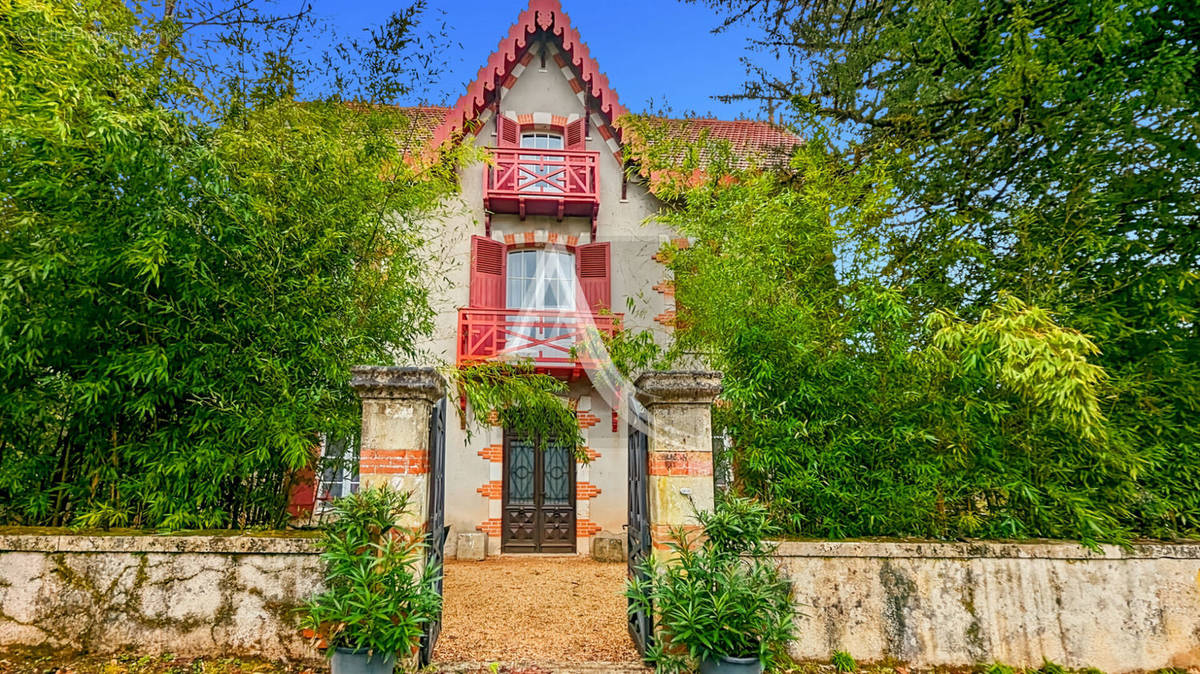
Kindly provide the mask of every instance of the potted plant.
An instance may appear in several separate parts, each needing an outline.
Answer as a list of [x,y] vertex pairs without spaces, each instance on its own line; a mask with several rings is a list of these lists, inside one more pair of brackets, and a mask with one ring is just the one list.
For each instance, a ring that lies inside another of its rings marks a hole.
[[631,610],[643,611],[654,617],[654,644],[647,650],[646,659],[663,672],[693,671],[698,667],[700,674],[757,674],[783,656],[794,629],[794,610],[791,584],[773,557],[774,548],[763,537],[773,532],[765,509],[754,501],[735,497],[722,498],[714,512],[696,514],[704,530],[690,534],[682,529],[675,530],[665,556],[651,556],[627,585],[627,595],[631,600]]
[[441,570],[425,563],[424,532],[395,525],[409,507],[410,494],[385,488],[369,488],[334,502],[331,521],[325,525],[320,545],[325,566],[324,591],[305,602],[301,626],[325,643],[333,674],[391,674],[398,655],[407,658],[416,652],[426,625],[441,613],[441,597],[434,587]]

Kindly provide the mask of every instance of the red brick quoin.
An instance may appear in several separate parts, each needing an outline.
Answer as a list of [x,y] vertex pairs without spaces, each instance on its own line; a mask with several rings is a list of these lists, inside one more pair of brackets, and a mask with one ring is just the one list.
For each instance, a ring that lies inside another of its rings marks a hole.
[[589,500],[595,497],[601,493],[601,490],[596,486],[588,482],[578,482],[576,486],[577,495],[577,500]]
[[490,481],[477,488],[477,492],[479,493],[488,499],[501,499],[503,494],[503,485],[501,481]]
[[492,463],[498,463],[502,462],[503,456],[503,446],[498,444],[492,444],[477,452],[477,455]]
[[588,429],[596,425],[600,422],[600,418],[594,415],[589,411],[576,411],[579,427],[582,429]]
[[578,519],[576,523],[576,537],[590,537],[603,530],[600,526],[586,519]]
[[364,449],[361,454],[359,467],[361,473],[372,474],[406,474],[413,475],[429,473],[429,459],[427,450],[374,450]]

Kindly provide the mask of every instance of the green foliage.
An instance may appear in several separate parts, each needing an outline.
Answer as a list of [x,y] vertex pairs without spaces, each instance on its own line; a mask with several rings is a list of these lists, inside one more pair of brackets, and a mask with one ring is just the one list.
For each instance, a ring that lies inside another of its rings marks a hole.
[[722,657],[757,657],[768,666],[786,662],[786,648],[794,629],[791,583],[771,554],[773,550],[762,538],[752,538],[754,531],[763,531],[766,510],[747,500],[735,498],[721,501],[714,513],[697,513],[706,534],[689,534],[682,528],[675,530],[664,560],[652,555],[643,564],[641,577],[635,576],[628,581],[626,595],[631,600],[630,609],[647,612],[654,617],[655,640],[645,657],[661,672],[693,671],[699,662]]
[[333,502],[333,519],[325,526],[321,542],[323,559],[327,566],[324,591],[305,603],[300,628],[310,630],[328,644],[327,656],[339,647],[370,651],[371,655],[410,654],[418,646],[426,624],[441,614],[441,596],[434,586],[442,570],[434,565],[424,564],[425,538],[422,528],[399,528],[395,523],[403,518],[410,505],[410,494],[385,488],[370,488]]
[[858,665],[852,656],[848,652],[838,650],[833,652],[831,662],[837,672],[854,672],[858,670]]
[[796,151],[788,173],[749,170],[710,177],[678,194],[676,207],[659,216],[698,242],[670,255],[678,305],[677,353],[700,353],[727,376],[714,423],[731,434],[737,489],[763,501],[785,534],[807,536],[1041,537],[1120,541],[1144,533],[1138,517],[1154,496],[1147,485],[1155,454],[1137,446],[1129,432],[1106,414],[1114,383],[1098,363],[1098,344],[1079,331],[1061,326],[1049,312],[1004,293],[980,313],[961,315],[947,311],[923,311],[923,300],[910,289],[886,288],[877,280],[887,252],[877,233],[895,207],[888,171],[881,166],[870,172],[851,167],[816,141]]
[[530,363],[494,361],[462,366],[449,373],[467,399],[474,423],[486,427],[496,420],[511,434],[529,438],[542,445],[552,439],[572,446],[578,460],[586,461],[585,440],[581,433],[575,411],[565,398],[568,388],[566,382],[544,374],[539,374]]
[[884,284],[905,290],[906,304],[918,320],[941,308],[975,321],[1007,293],[1049,313],[1057,324],[1087,334],[1099,350],[1089,360],[1108,374],[1104,393],[1089,418],[1102,414],[1114,431],[1136,445],[1143,464],[1137,469],[1139,496],[1131,502],[1118,490],[1122,522],[1138,534],[1161,537],[1197,534],[1200,523],[1200,177],[1200,5],[1149,0],[1039,0],[981,3],[970,0],[875,1],[871,0],[784,0],[767,4],[746,0],[711,0],[706,2],[762,29],[761,39],[791,68],[754,69],[747,94],[783,102],[787,117],[821,143],[823,128],[832,128],[839,156],[857,172],[889,164],[897,206],[871,237],[880,246],[877,274]]
[[0,522],[192,528],[283,524],[291,474],[311,462],[319,433],[352,437],[359,426],[357,400],[348,386],[350,364],[390,362],[414,351],[414,338],[431,324],[415,250],[421,243],[415,223],[454,189],[453,161],[422,167],[397,160],[396,137],[405,133],[406,119],[385,109],[353,111],[339,104],[295,103],[266,81],[247,98],[220,108],[219,124],[196,123],[184,110],[208,104],[187,72],[177,71],[161,51],[175,35],[171,22],[147,22],[117,2],[44,3],[21,0],[7,4],[0,25],[0,268]]

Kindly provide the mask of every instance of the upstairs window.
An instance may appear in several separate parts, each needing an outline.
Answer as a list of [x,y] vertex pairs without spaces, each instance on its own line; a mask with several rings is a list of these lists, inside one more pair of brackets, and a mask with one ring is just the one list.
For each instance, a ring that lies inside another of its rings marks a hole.
[[[515,248],[490,238],[476,235],[471,238],[469,307],[500,310],[509,309],[543,309],[559,311],[597,311],[612,308],[611,267],[610,242],[602,242],[579,245],[566,250],[537,248]],[[585,302],[577,305],[577,288]]]
[[513,309],[575,311],[576,302],[576,273],[575,256],[568,252],[540,249],[525,249],[508,252],[507,264],[507,307]]

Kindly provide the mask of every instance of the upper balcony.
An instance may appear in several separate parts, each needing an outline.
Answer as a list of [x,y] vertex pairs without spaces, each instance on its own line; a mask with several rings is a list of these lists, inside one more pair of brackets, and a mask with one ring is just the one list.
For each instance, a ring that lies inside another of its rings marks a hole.
[[501,309],[463,308],[459,310],[457,360],[460,365],[489,360],[521,360],[531,362],[537,370],[554,374],[578,375],[599,364],[586,347],[601,334],[610,336],[620,329],[623,316],[619,314],[597,314],[589,312]]
[[599,152],[574,150],[518,148],[491,148],[493,162],[485,167],[484,207],[490,213],[516,214],[523,219],[528,215],[550,215],[561,219],[566,216],[592,218],[593,230],[599,206],[598,173]]

